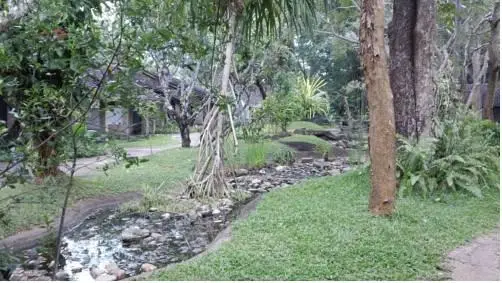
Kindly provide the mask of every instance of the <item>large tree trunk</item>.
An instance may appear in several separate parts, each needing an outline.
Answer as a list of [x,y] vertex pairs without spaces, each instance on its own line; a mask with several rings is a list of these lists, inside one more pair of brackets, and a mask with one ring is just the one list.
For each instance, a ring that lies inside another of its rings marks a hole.
[[368,98],[370,121],[369,135],[371,167],[371,179],[372,187],[369,202],[369,210],[376,215],[389,215],[393,213],[395,202],[396,179],[395,172],[395,126],[393,101],[386,61],[384,38],[384,0],[364,0],[361,14],[360,29],[361,52]]
[[430,136],[432,128],[432,118],[434,106],[434,95],[435,91],[434,84],[433,60],[436,28],[436,9],[435,4],[436,0],[418,0],[416,22],[414,32],[414,77],[414,83],[416,102],[416,131],[415,135],[417,138],[421,136]]
[[414,113],[416,108],[415,100],[414,77],[414,67],[413,56],[414,50],[413,46],[414,38],[414,26],[416,14],[416,7],[415,0],[409,0],[405,1],[399,0],[394,0],[393,15],[390,27],[390,72],[392,93],[394,94],[394,102],[396,129],[399,134],[408,137],[412,136],[416,133],[415,117],[410,113]]
[[490,74],[489,72],[488,91],[486,97],[484,101],[483,114],[483,119],[489,119],[494,120],[494,115],[493,111],[496,87],[499,76],[499,52],[500,48],[499,39],[499,1],[496,1],[495,6],[490,23],[491,27],[491,36],[490,45],[488,49],[489,55],[489,66]]
[[179,126],[182,143],[182,147],[185,148],[189,148],[191,143],[189,126],[187,124],[183,123],[178,123],[178,127]]
[[433,108],[434,92],[432,57],[436,23],[435,18],[435,0],[394,0],[392,23],[390,27],[390,68],[391,86],[394,98],[396,129],[399,134],[408,137],[413,137],[417,139],[421,136],[426,136],[430,134]]
[[56,135],[53,136],[51,132],[47,131],[42,131],[36,138],[35,144],[38,148],[38,164],[37,173],[38,177],[56,176],[60,174],[61,172],[58,167],[59,165],[58,160],[56,160],[57,155],[56,144]]

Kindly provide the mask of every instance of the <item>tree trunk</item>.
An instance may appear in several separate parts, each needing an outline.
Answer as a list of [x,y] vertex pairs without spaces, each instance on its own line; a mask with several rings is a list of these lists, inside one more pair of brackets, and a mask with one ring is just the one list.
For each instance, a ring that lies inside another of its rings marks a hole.
[[392,79],[390,82],[394,99],[396,129],[399,134],[406,137],[410,137],[414,135],[416,131],[414,116],[410,114],[415,112],[416,107],[415,100],[414,77],[413,46],[414,38],[413,33],[416,14],[416,5],[415,0],[409,0],[405,1],[399,0],[394,0],[393,13],[392,21],[390,25],[390,76]]
[[104,102],[103,101],[99,101],[99,116],[100,130],[102,133],[106,133],[107,132],[106,115],[106,107]]
[[435,4],[436,0],[418,0],[416,22],[414,32],[414,77],[414,82],[416,106],[416,131],[415,135],[417,138],[421,136],[430,136],[432,128],[432,118],[434,106],[434,95],[435,91],[434,84],[433,61],[436,27],[436,9]]
[[489,55],[489,67],[490,71],[488,85],[488,91],[486,97],[484,101],[483,114],[483,119],[489,119],[494,120],[494,115],[493,111],[495,95],[496,86],[499,76],[499,52],[500,48],[499,39],[499,1],[496,1],[494,10],[492,14],[492,18],[490,22],[491,28],[491,36],[490,45],[488,49]]
[[190,136],[190,132],[189,127],[187,124],[183,123],[178,123],[178,127],[179,126],[182,143],[182,147],[185,148],[189,148],[191,143]]
[[44,131],[39,134],[35,143],[38,148],[38,166],[37,170],[38,172],[38,176],[43,178],[49,176],[55,176],[60,173],[58,161],[56,159],[57,155],[56,146],[56,137],[52,135],[50,131]]
[[369,210],[375,215],[391,215],[394,209],[396,184],[395,169],[395,126],[393,101],[386,61],[384,38],[384,0],[364,0],[361,14],[360,29],[361,52],[368,98],[370,120],[369,139],[370,143],[371,179],[372,187],[369,202]]
[[390,31],[390,68],[391,86],[394,98],[396,129],[399,134],[408,137],[413,137],[417,139],[421,136],[426,136],[430,134],[435,89],[434,88],[432,59],[436,24],[435,15],[435,0],[394,0],[393,15]]

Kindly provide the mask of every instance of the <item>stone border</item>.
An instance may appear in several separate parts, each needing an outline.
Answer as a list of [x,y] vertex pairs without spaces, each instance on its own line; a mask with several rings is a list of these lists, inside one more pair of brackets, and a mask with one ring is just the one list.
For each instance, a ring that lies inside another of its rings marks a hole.
[[[77,203],[68,208],[65,223],[64,231],[66,232],[80,224],[85,219],[98,211],[98,210],[115,208],[126,202],[139,200],[143,195],[138,192],[127,192],[117,195],[96,197],[79,200]],[[50,233],[47,228],[36,227],[32,229],[15,234],[4,239],[0,240],[0,249],[3,249],[13,251],[18,251],[32,248],[38,245],[40,239],[46,236]],[[55,216],[52,227],[57,227],[59,222],[59,216]]]

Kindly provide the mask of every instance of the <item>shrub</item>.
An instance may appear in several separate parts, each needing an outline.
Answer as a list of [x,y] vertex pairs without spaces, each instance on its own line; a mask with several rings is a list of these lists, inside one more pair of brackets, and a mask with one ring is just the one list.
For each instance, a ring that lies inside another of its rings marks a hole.
[[280,128],[283,132],[287,132],[287,127],[290,123],[298,118],[298,113],[300,112],[298,106],[294,100],[280,95],[271,95],[264,100],[261,108],[257,109],[255,113],[260,119],[273,125]]
[[493,138],[497,131],[490,125],[483,129],[479,126],[480,122],[467,117],[459,119],[448,120],[440,124],[436,132],[436,138],[417,144],[413,144],[404,139],[400,139],[401,144],[398,149],[398,177],[400,181],[400,195],[414,191],[421,192],[424,197],[440,193],[460,191],[467,192],[478,197],[482,197],[482,191],[492,188],[498,188],[499,164],[499,145],[494,145]]
[[286,165],[288,165],[293,164],[296,158],[296,155],[294,150],[287,148],[283,148],[282,150],[274,151],[272,157],[273,161],[279,164]]
[[295,98],[296,102],[300,106],[301,114],[301,118],[306,119],[312,119],[318,115],[327,115],[329,108],[329,100],[325,92],[321,90],[326,84],[322,79],[317,77],[311,78],[298,78]]

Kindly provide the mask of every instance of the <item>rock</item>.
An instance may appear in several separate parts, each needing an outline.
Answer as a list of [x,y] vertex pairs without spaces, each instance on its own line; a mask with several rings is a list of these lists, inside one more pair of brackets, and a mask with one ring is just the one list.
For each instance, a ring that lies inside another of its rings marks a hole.
[[69,281],[70,279],[70,275],[65,271],[61,270],[56,273],[55,278],[58,281]]
[[198,210],[202,217],[210,216],[211,214],[211,209],[208,205],[205,205],[201,206]]
[[257,178],[253,179],[251,181],[252,186],[253,185],[258,185],[262,183],[262,180]]
[[125,278],[126,274],[125,271],[119,268],[116,263],[112,262],[106,264],[104,268],[107,273],[112,275],[115,276],[116,280],[120,280]]
[[268,189],[273,187],[271,183],[269,182],[264,182],[262,185],[264,189]]
[[107,272],[106,271],[95,266],[92,266],[90,269],[90,273],[92,277],[93,278],[95,279],[102,275],[103,275]]
[[28,269],[35,269],[37,268],[39,264],[38,260],[30,260],[24,264],[24,267]]
[[288,168],[285,166],[280,165],[276,167],[275,166],[275,170],[279,172],[282,172],[286,170]]
[[235,172],[235,176],[237,177],[244,176],[249,174],[249,171],[247,169],[243,169],[244,168],[240,169],[236,169]]
[[147,263],[145,263],[141,265],[141,268],[142,272],[151,272],[156,269],[158,268],[155,265]]
[[17,267],[12,273],[9,278],[9,281],[26,281],[26,278],[24,274],[24,270],[20,267]]
[[166,213],[162,214],[161,218],[165,220],[167,220],[171,218],[171,214],[169,213]]
[[260,171],[259,169],[259,174],[264,175],[268,174],[267,173],[265,169],[261,169]]
[[83,268],[82,264],[81,264],[77,262],[75,262],[71,268],[72,273],[77,273],[82,271],[83,269]]
[[217,215],[221,214],[221,211],[218,209],[214,209],[212,212],[213,215]]
[[123,230],[121,234],[121,237],[122,241],[127,242],[131,242],[138,241],[149,236],[151,232],[146,229],[140,229],[139,227],[135,226],[134,227],[130,227]]
[[319,169],[324,169],[328,167],[328,165],[322,160],[315,160],[313,164],[314,166],[315,167]]
[[117,279],[118,278],[114,275],[108,274],[104,274],[100,275],[96,278],[94,279],[97,281],[116,281]]
[[154,212],[158,211],[158,208],[154,207],[150,207],[149,210],[149,212]]
[[151,238],[156,239],[158,239],[162,237],[162,234],[158,233],[152,233],[151,236]]
[[313,162],[313,158],[311,157],[305,157],[303,158],[302,159],[301,157],[300,162],[305,164],[306,163],[311,163]]

